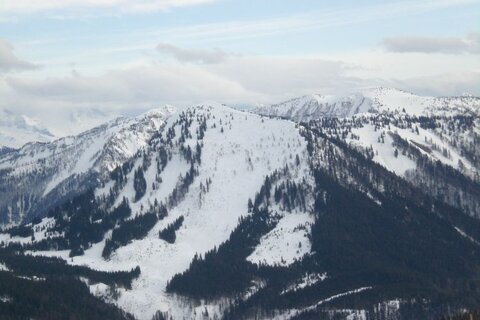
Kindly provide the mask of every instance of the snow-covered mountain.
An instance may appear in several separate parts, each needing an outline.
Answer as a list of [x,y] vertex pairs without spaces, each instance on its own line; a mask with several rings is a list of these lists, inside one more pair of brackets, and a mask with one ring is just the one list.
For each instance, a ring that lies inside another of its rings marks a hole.
[[153,110],[137,117],[129,118],[119,118],[75,136],[66,137],[48,143],[36,142],[28,143],[20,149],[0,154],[0,184],[3,191],[0,197],[0,217],[4,224],[18,223],[40,214],[65,197],[73,195],[95,185],[107,176],[109,172],[133,156],[136,152],[147,144],[150,139],[164,123],[173,111],[169,106],[164,108]]
[[[340,139],[351,147],[361,151],[366,151],[372,160],[418,187],[427,190],[434,196],[448,198],[448,203],[460,207],[476,217],[480,216],[480,203],[473,199],[480,198],[480,192],[470,184],[478,184],[480,180],[480,151],[478,147],[480,143],[480,98],[472,96],[448,97],[429,97],[419,96],[397,89],[380,87],[366,90],[347,96],[322,96],[314,95],[297,98],[275,105],[253,109],[252,112],[273,117],[288,119],[298,122],[313,121],[312,125],[331,138]],[[461,178],[452,184],[455,179],[445,176],[441,182],[433,167],[425,166],[424,162],[437,163],[456,170],[460,176],[466,176],[474,182],[463,182]],[[450,184],[445,184],[445,180],[450,180]]]
[[0,147],[19,148],[28,142],[36,141],[41,142],[48,142],[54,140],[55,136],[47,129],[41,126],[39,121],[32,119],[25,115],[21,114],[17,114],[4,110],[0,110]]
[[34,142],[50,142],[62,137],[77,135],[88,130],[120,117],[119,113],[115,111],[104,111],[94,108],[70,109],[49,109],[43,112],[36,110],[30,110],[31,114],[20,111],[13,109],[0,109],[0,148],[4,147],[18,149],[27,143]]
[[325,117],[336,117],[340,118],[352,116],[356,114],[370,112],[392,112],[405,113],[411,115],[429,115],[480,114],[480,98],[471,96],[451,97],[430,97],[418,96],[411,93],[396,89],[379,87],[379,88],[368,89],[345,96],[326,95],[312,94],[296,98],[280,103],[269,106],[262,106],[253,109],[253,112],[267,116],[272,116],[290,119],[300,122],[313,120]]
[[[79,135],[44,144],[30,144],[17,151],[6,151],[0,158],[1,191],[15,189],[22,198],[9,197],[9,204],[22,203],[24,209],[32,203],[38,208],[49,207],[36,217],[33,210],[18,211],[17,220],[26,219],[26,223],[0,233],[0,241],[11,248],[41,256],[60,257],[69,264],[109,272],[125,271],[133,277],[131,285],[81,275],[92,294],[133,314],[139,319],[278,319],[339,318],[357,319],[376,318],[399,319],[426,318],[413,311],[427,309],[432,320],[445,310],[465,308],[476,304],[480,258],[480,235],[479,136],[476,98],[445,98],[433,106],[398,90],[377,89],[371,96],[355,94],[341,99],[315,97],[321,112],[305,113],[301,103],[291,104],[286,114],[264,116],[213,103],[198,105],[175,111],[171,108],[153,111],[138,117],[119,119]],[[302,120],[322,115],[311,122],[299,124],[284,118]],[[465,297],[465,282],[474,293]],[[0,260],[9,269],[19,268],[11,263]],[[15,221],[7,209],[7,222]],[[31,184],[39,191],[30,196]],[[451,307],[444,301],[456,301]]]
[[294,120],[299,122],[303,121],[307,121],[324,117],[347,117],[359,113],[368,111],[372,109],[371,101],[360,94],[354,94],[346,96],[328,96],[316,94],[311,94],[286,101],[281,103],[268,106],[263,106],[255,108],[251,111],[262,115],[279,117]]
[[[135,221],[135,217],[141,217],[168,210],[168,215],[150,227],[142,237],[126,245],[117,243],[105,257],[107,244],[115,232],[101,241],[90,246],[86,243],[81,245],[84,254],[70,259],[73,264],[87,264],[97,269],[108,270],[129,269],[141,264],[143,272],[133,290],[123,291],[117,303],[142,319],[148,319],[158,310],[168,310],[176,316],[181,317],[182,303],[165,292],[167,283],[176,273],[185,271],[196,254],[202,254],[225,241],[237,225],[240,218],[248,215],[248,200],[253,198],[264,182],[265,177],[275,170],[282,170],[286,164],[295,165],[289,180],[300,182],[311,177],[307,162],[306,144],[294,123],[263,118],[257,115],[242,112],[220,105],[201,105],[170,116],[164,126],[148,145],[136,138],[135,145],[145,147],[136,156],[113,172],[110,179],[105,180],[95,191],[95,198],[110,210],[121,206],[125,198],[128,202],[131,212],[127,221]],[[74,161],[65,173],[59,172],[54,177],[64,178],[99,165],[111,168],[116,166],[101,156],[107,152],[96,154],[94,150],[105,149],[103,140],[96,142],[84,142],[87,138],[96,141],[106,131],[119,132],[115,121],[107,131],[102,127],[88,132],[77,138],[69,138],[91,144],[90,151],[83,151],[81,158],[73,154]],[[295,229],[304,223],[312,220],[311,213],[302,210],[296,218],[291,212],[278,208],[278,219],[284,219],[289,228],[284,231],[280,229],[276,233],[290,233],[305,245],[301,250],[279,246],[274,251],[270,250],[270,263],[280,262],[282,255],[288,256],[286,263],[291,263],[309,251],[309,244],[305,237],[309,229]],[[59,221],[50,217],[44,219],[34,237],[35,244],[45,239],[59,226]],[[173,243],[160,239],[159,232],[181,218],[182,222]],[[68,257],[71,250],[43,253]],[[60,179],[53,178],[44,191],[46,194]],[[27,165],[21,157],[9,156],[15,163]],[[101,287],[93,286],[92,291],[100,295],[106,294]],[[145,127],[145,123],[137,123],[135,132]],[[24,150],[23,155],[31,154],[31,150]],[[251,259],[256,260],[260,254],[254,254]],[[43,148],[35,153],[44,153]],[[263,246],[268,246],[268,237]],[[57,142],[56,148],[64,143]],[[114,140],[121,140],[114,134]],[[133,133],[128,126],[128,134]],[[7,243],[13,240],[4,238]]]
[[50,118],[43,118],[42,121],[49,129],[59,137],[63,137],[77,135],[83,132],[125,115],[124,114],[114,110],[102,110],[98,108],[81,108],[77,109],[55,110],[55,117]]

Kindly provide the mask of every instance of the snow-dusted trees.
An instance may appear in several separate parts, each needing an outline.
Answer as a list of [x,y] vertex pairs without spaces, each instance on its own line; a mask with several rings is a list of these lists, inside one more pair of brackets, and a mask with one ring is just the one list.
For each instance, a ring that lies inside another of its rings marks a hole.
[[111,238],[106,240],[104,250],[103,248],[102,255],[104,258],[108,258],[114,250],[120,247],[125,245],[131,241],[135,239],[143,239],[146,235],[156,223],[158,221],[158,217],[156,213],[147,213],[136,217],[130,220],[124,221],[120,224],[118,228],[113,229],[112,233]]
[[164,240],[171,244],[175,243],[176,236],[176,232],[181,226],[184,220],[184,216],[180,216],[180,217],[170,224],[164,229],[159,232],[159,238]]
[[140,166],[139,168],[135,170],[134,174],[133,185],[135,192],[135,201],[139,200],[144,196],[146,192],[147,184],[144,176],[144,172],[142,168]]

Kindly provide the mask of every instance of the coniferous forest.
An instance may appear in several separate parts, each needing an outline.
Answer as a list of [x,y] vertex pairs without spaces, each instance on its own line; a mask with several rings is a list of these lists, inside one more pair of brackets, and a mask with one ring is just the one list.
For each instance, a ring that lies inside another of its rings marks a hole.
[[294,0],[0,0],[0,320],[457,320],[480,320],[480,23],[480,0]]
[[[460,135],[456,137],[451,132],[467,133],[475,125],[469,117],[421,117],[375,113],[343,119],[327,118],[297,124],[276,118],[254,116],[224,107],[200,106],[179,113],[169,125],[153,135],[147,146],[113,169],[89,188],[76,194],[69,194],[42,214],[3,229],[0,259],[0,315],[8,319],[43,319],[82,318],[134,319],[116,303],[131,299],[136,303],[162,297],[175,304],[175,310],[156,308],[148,314],[155,319],[174,319],[180,315],[209,319],[338,319],[349,318],[385,320],[424,319],[453,319],[464,316],[463,311],[476,310],[480,304],[480,223],[478,219],[480,187],[474,166],[478,151]],[[281,131],[275,136],[269,128],[254,143],[236,140],[231,134],[252,120],[260,128],[281,123],[288,127],[290,137]],[[440,142],[418,141],[423,130],[437,130],[444,141],[462,146],[464,163],[451,164],[456,149],[440,148]],[[379,151],[388,147],[392,161],[402,160],[413,166],[402,175],[376,160]],[[198,251],[191,249],[211,239],[219,230],[229,230],[223,239]],[[365,147],[357,134],[371,129],[377,140]],[[263,171],[255,190],[242,190],[243,186],[258,178],[257,168]],[[236,221],[223,224],[233,212],[239,212]],[[238,207],[235,196],[249,194]],[[146,298],[137,300],[132,292]],[[229,180],[217,180],[229,174]],[[269,152],[279,152],[274,159]],[[247,146],[239,151],[242,142]],[[237,189],[235,181],[242,181]]]

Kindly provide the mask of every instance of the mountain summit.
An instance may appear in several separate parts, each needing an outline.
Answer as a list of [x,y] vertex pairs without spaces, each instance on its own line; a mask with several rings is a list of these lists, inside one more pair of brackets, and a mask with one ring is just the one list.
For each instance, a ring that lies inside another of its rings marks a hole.
[[272,116],[290,119],[299,122],[313,120],[326,117],[332,117],[342,118],[369,112],[377,113],[386,112],[402,112],[411,115],[450,115],[470,113],[480,114],[480,98],[471,96],[449,97],[432,97],[418,96],[408,92],[391,88],[378,87],[364,90],[344,96],[340,95],[325,95],[313,94],[295,98],[281,103],[253,108],[253,112],[267,116]]

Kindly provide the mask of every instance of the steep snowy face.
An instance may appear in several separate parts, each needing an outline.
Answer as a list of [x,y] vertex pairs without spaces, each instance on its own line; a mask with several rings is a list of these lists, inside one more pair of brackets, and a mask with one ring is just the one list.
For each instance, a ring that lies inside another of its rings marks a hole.
[[127,118],[126,122],[118,127],[118,131],[114,128],[111,135],[107,132],[108,140],[104,145],[100,155],[95,161],[94,168],[98,171],[111,171],[119,165],[123,163],[137,153],[137,151],[145,147],[149,141],[165,124],[167,119],[176,113],[176,108],[172,106],[165,106],[165,107],[149,111],[139,116],[132,118]]
[[49,131],[41,126],[38,121],[32,119],[24,115],[12,113],[4,110],[0,110],[0,147],[19,148],[28,142],[48,142],[54,140],[55,136]]
[[275,105],[258,107],[253,109],[253,112],[263,115],[291,119],[298,122],[308,121],[324,117],[346,117],[354,114],[366,112],[371,109],[371,101],[367,99],[360,94],[355,94],[348,96],[327,96],[312,94],[289,100]]
[[155,110],[134,118],[119,118],[76,136],[65,137],[49,143],[30,143],[15,151],[5,152],[0,157],[0,189],[5,190],[0,197],[0,218],[4,224],[17,223],[45,211],[52,204],[61,201],[64,196],[81,191],[96,184],[107,176],[110,171],[131,157],[140,149],[144,147],[174,111],[170,106],[162,109]]
[[[300,135],[299,129],[293,122],[267,118],[218,105],[207,104],[189,108],[170,117],[151,141],[134,157],[112,172],[111,177],[94,190],[95,208],[106,208],[107,212],[103,222],[100,218],[103,214],[97,214],[91,225],[75,229],[81,230],[104,226],[100,242],[87,238],[79,247],[61,251],[40,253],[64,257],[74,264],[85,264],[97,269],[110,270],[129,269],[139,265],[142,271],[140,277],[134,281],[132,290],[121,290],[115,302],[124,309],[133,313],[141,319],[150,319],[157,310],[166,311],[181,319],[186,313],[194,319],[196,311],[166,292],[167,283],[175,274],[187,270],[196,254],[202,254],[217,247],[227,240],[241,218],[249,215],[249,199],[254,199],[269,175],[276,171],[288,171],[273,184],[285,188],[290,187],[293,182],[306,187],[311,184],[311,178],[305,139]],[[289,265],[310,252],[308,236],[312,220],[311,211],[313,199],[304,199],[302,207],[292,210],[290,206],[279,205],[271,210],[272,221],[278,221],[279,227],[265,237],[251,259],[267,263]],[[64,215],[60,213],[45,219],[53,219],[46,228],[37,227],[44,233],[68,229],[73,216],[66,221],[62,221]],[[108,217],[112,217],[127,202],[130,211],[129,216],[111,225],[105,222]],[[269,244],[277,239],[283,243],[291,242],[291,246],[279,246],[269,251]],[[72,235],[66,230],[63,235],[68,241],[78,238],[78,234]],[[46,239],[44,235],[36,233],[34,239]],[[77,249],[84,254],[75,257]],[[138,227],[142,232],[134,234]],[[301,241],[302,249],[297,247]]]
[[[145,197],[132,205],[133,213],[157,200],[167,204],[180,176],[186,177],[190,167],[189,162],[182,158],[182,149],[197,149],[196,145],[201,145],[201,155],[197,174],[183,199],[169,210],[168,217],[158,222],[144,239],[136,241],[118,250],[112,257],[111,265],[120,265],[135,262],[142,266],[143,274],[134,286],[136,290],[125,292],[118,302],[120,306],[136,314],[142,319],[149,319],[155,310],[168,311],[176,317],[181,318],[185,311],[177,301],[164,291],[167,283],[174,275],[187,269],[195,254],[202,254],[227,240],[233,229],[237,226],[239,218],[248,215],[248,200],[253,198],[262,185],[266,176],[286,165],[295,163],[296,154],[301,158],[301,165],[292,180],[308,175],[308,168],[306,164],[306,143],[293,123],[282,121],[266,119],[253,115],[236,111],[226,107],[216,105],[212,106],[200,106],[186,112],[192,114],[193,120],[188,127],[191,137],[182,142],[181,133],[185,125],[173,125],[173,117],[170,122],[176,133],[173,144],[179,143],[180,151],[172,151],[172,161],[168,162],[162,172],[155,172],[155,160],[146,171],[147,188]],[[183,223],[176,233],[176,239],[173,244],[159,238],[158,234],[174,221],[183,216]],[[121,193],[119,198],[125,195],[133,201],[132,187],[127,182],[127,188]],[[157,174],[161,179],[160,186],[153,191],[154,178]],[[297,224],[310,220],[309,215],[305,214],[296,219]],[[202,140],[197,133],[201,131],[202,122],[206,128]],[[98,255],[90,264],[95,265]],[[308,251],[309,247],[306,243],[304,251]],[[277,252],[279,260],[282,253]]]
[[480,109],[480,98],[471,96],[447,97],[438,97],[420,96],[401,90],[390,88],[379,87],[362,91],[362,95],[371,100],[373,109],[379,112],[387,112],[406,113],[410,115],[437,116],[470,115],[479,115]]
[[[432,196],[453,206],[461,209],[473,216],[480,217],[480,194],[477,187],[480,180],[480,152],[478,148],[480,141],[480,98],[471,96],[453,97],[426,97],[391,88],[375,88],[364,90],[356,95],[345,97],[324,97],[320,100],[317,95],[294,99],[279,105],[254,109],[257,113],[299,121],[311,121],[310,125],[329,137],[340,140],[352,147],[366,153],[367,157],[395,174],[408,180],[412,185],[425,190]],[[340,103],[340,101],[357,101],[354,103]]]
[[[75,263],[115,268],[137,264],[142,266],[142,275],[134,284],[134,290],[123,292],[118,302],[121,307],[135,314],[141,319],[149,319],[156,310],[167,311],[180,319],[187,310],[175,298],[165,292],[166,284],[174,275],[187,269],[195,254],[202,254],[226,241],[242,216],[248,215],[248,200],[253,198],[262,185],[266,176],[287,164],[294,163],[297,153],[302,159],[303,168],[295,174],[302,177],[305,173],[306,144],[293,123],[269,119],[238,111],[219,105],[204,105],[188,109],[183,113],[169,119],[161,137],[153,141],[148,157],[150,165],[143,169],[146,182],[145,196],[135,200],[134,174],[143,163],[144,159],[139,159],[134,166],[123,189],[119,193],[115,205],[125,197],[131,202],[132,216],[145,212],[156,203],[165,203],[169,208],[168,216],[156,223],[145,238],[134,241],[113,253],[110,260],[102,262],[101,253],[96,247],[86,251],[85,255],[74,259]],[[180,218],[182,222],[177,231],[174,242],[159,239],[159,233]],[[164,165],[159,165],[161,152],[166,144],[170,159]],[[177,187],[183,185],[186,177],[193,179],[187,190],[182,191]],[[105,189],[96,191],[99,195],[109,190],[109,184]],[[298,220],[309,219],[307,214],[300,216]],[[195,158],[193,168],[195,174],[189,175]],[[192,316],[195,310],[190,310]]]
[[321,118],[342,118],[368,112],[405,113],[410,115],[437,116],[462,115],[470,114],[471,115],[480,115],[480,98],[471,96],[453,97],[428,97],[415,95],[411,93],[396,89],[379,87],[380,88],[366,89],[361,91],[347,96],[324,96],[315,94],[304,96],[286,101],[282,103],[254,108],[252,112],[263,115],[284,118],[293,120],[297,122],[305,122]]
[[[326,118],[310,122],[308,125],[322,135],[360,152],[368,159],[380,165],[397,176],[403,178],[433,197],[465,212],[475,217],[480,217],[480,191],[478,187],[480,179],[480,153],[477,147],[480,140],[478,118],[469,115],[455,116],[446,116],[418,117],[401,114],[370,114],[358,115],[353,118],[334,119]],[[328,168],[336,164],[331,161],[319,161],[316,166]],[[334,160],[338,162],[349,161],[346,154]],[[323,154],[320,158],[327,157]],[[324,150],[329,148],[318,148]]]

